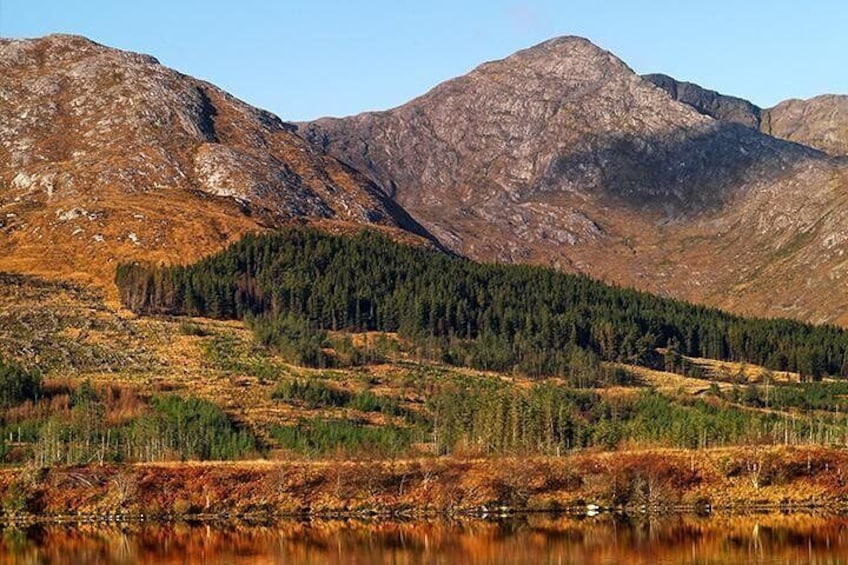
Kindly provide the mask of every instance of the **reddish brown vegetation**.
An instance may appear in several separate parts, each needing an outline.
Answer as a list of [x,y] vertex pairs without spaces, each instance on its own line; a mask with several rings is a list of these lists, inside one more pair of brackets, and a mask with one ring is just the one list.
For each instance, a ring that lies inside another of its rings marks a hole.
[[43,517],[116,514],[170,517],[190,515],[278,516],[304,514],[362,513],[431,515],[510,510],[582,509],[588,504],[620,508],[647,508],[658,512],[684,508],[815,507],[840,508],[848,504],[845,475],[848,470],[848,452],[822,448],[762,448],[752,447],[702,451],[664,450],[581,454],[559,458],[426,459],[402,461],[362,462],[338,461],[304,462],[183,463],[6,470],[0,473],[0,495],[6,515]]

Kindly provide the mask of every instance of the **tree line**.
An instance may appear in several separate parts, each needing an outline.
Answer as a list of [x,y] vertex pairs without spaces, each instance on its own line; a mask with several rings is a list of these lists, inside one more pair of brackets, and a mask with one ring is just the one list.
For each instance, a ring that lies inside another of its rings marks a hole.
[[[107,387],[96,389],[87,380],[68,392],[45,394],[39,380],[35,389],[5,405],[0,414],[0,463],[11,455],[16,461],[26,457],[41,467],[57,464],[83,464],[108,461],[157,461],[181,459],[236,459],[261,453],[261,445],[250,430],[235,423],[214,403],[193,396],[155,395],[143,404],[143,408],[137,416],[126,420],[116,417],[121,394],[128,394],[124,389]],[[21,369],[18,378],[29,384],[30,374]],[[0,380],[1,385],[9,382]]]
[[292,349],[303,363],[326,363],[322,330],[398,332],[433,357],[452,364],[496,371],[519,371],[528,375],[571,375],[576,362],[587,364],[586,355],[602,360],[662,368],[666,362],[656,349],[666,347],[685,355],[758,364],[776,370],[796,371],[815,381],[825,375],[848,375],[848,337],[843,329],[828,325],[813,325],[791,320],[742,318],[714,309],[657,296],[542,267],[478,263],[425,248],[399,244],[385,236],[365,230],[353,236],[333,236],[305,227],[292,227],[273,234],[249,235],[225,250],[193,265],[172,267],[134,263],[118,265],[115,279],[123,303],[137,313],[187,315],[240,319],[248,318],[257,335],[267,344]]
[[684,400],[672,398],[650,389],[644,390],[634,397],[606,398],[596,392],[568,389],[549,382],[539,383],[527,389],[509,386],[495,380],[477,381],[466,380],[443,383],[428,399],[427,406],[431,423],[431,441],[439,455],[467,451],[489,454],[534,454],[559,455],[572,450],[593,447],[613,449],[628,445],[700,448],[746,444],[812,444],[845,445],[848,440],[843,416],[837,414],[791,415],[745,409],[725,403],[714,397]]

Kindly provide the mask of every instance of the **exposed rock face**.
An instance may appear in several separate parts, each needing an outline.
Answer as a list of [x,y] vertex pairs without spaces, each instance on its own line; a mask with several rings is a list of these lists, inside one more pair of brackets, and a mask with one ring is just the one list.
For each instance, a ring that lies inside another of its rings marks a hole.
[[343,120],[326,119],[301,126],[302,135],[320,147],[373,176],[387,192],[420,214],[432,206],[495,207],[549,198],[552,193],[603,197],[674,214],[718,205],[744,178],[759,179],[814,153],[784,145],[734,125],[717,122],[669,100],[667,95],[636,75],[619,60],[581,38],[570,37],[553,40],[494,63],[485,64],[468,75],[442,84],[426,95],[392,111],[355,116]]
[[[315,145],[368,174],[450,248],[476,259],[548,264],[660,293],[726,307],[740,312],[848,322],[846,247],[848,241],[845,170],[816,150],[776,139],[737,122],[753,125],[756,112],[745,104],[731,105],[717,95],[711,107],[702,96],[701,111],[670,96],[667,91],[634,74],[624,63],[584,39],[569,37],[553,40],[473,70],[394,110],[300,124],[298,132]],[[703,113],[709,111],[730,121],[718,121]]]
[[759,130],[768,135],[817,149],[834,156],[848,155],[848,95],[825,95],[806,100],[793,99],[784,101],[772,108],[762,109],[746,100],[718,93],[687,82],[682,82],[663,74],[650,74],[642,77],[664,90],[673,98],[693,108],[703,114],[725,122],[737,123]]
[[760,129],[761,114],[762,110],[757,106],[746,100],[740,98],[724,95],[692,83],[679,81],[669,76],[662,74],[643,75],[643,78],[668,92],[671,97],[694,108],[700,113],[722,121],[737,123],[756,129]]
[[103,277],[111,278],[109,261],[136,256],[161,260],[187,260],[212,251],[245,231],[300,217],[405,227],[423,233],[411,219],[362,174],[316,150],[292,132],[295,128],[269,113],[249,106],[211,85],[163,67],[152,57],[107,48],[80,37],[56,35],[36,40],[0,40],[0,227],[2,231],[0,268],[46,271],[103,271]]
[[824,95],[807,100],[787,100],[772,108],[763,111],[762,131],[772,136],[817,148],[831,155],[848,155],[848,95]]

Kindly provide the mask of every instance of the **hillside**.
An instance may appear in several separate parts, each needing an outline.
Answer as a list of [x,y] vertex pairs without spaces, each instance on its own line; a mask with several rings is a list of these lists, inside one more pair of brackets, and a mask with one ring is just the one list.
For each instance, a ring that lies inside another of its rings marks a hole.
[[[340,451],[377,458],[403,454],[427,455],[471,448],[486,454],[526,452],[540,455],[594,446],[723,446],[758,441],[770,443],[840,443],[847,384],[840,380],[848,343],[845,331],[787,321],[746,320],[698,307],[613,288],[583,278],[523,267],[478,265],[369,234],[337,237],[299,228],[280,235],[250,238],[192,267],[152,272],[145,309],[163,308],[169,299],[172,316],[129,317],[103,302],[102,294],[68,284],[10,275],[0,276],[0,406],[0,459],[74,463],[99,459],[161,461],[175,458],[226,459],[261,454],[268,458],[322,456]],[[238,303],[219,302],[214,296],[240,296],[245,323],[186,317],[177,308],[181,287],[196,313],[237,318]],[[214,429],[198,444],[170,419],[193,410]],[[326,294],[326,281],[338,270],[320,267],[345,261],[349,284]],[[44,379],[40,391],[12,386],[34,370]],[[122,272],[124,297],[132,297],[141,277]],[[383,281],[368,292],[359,285],[368,271],[370,279]],[[400,268],[416,275],[406,281],[393,271]],[[442,320],[430,317],[441,309],[451,313]],[[520,294],[527,306],[517,311],[515,301]],[[285,278],[274,274],[280,267],[291,274]],[[404,260],[418,265],[417,270],[403,267]],[[176,398],[201,404],[180,405]]]
[[107,48],[80,37],[55,35],[33,40],[0,40],[0,223],[0,269],[67,276],[109,285],[117,261],[135,257],[168,262],[194,260],[249,232],[301,218],[402,228],[426,235],[409,216],[362,175],[347,166],[315,150],[293,133],[295,128],[269,113],[249,106],[217,88],[164,67],[152,57]]
[[789,320],[744,319],[715,310],[611,286],[590,279],[542,268],[478,263],[423,248],[402,245],[367,230],[353,236],[331,236],[315,230],[289,228],[274,234],[247,237],[219,253],[191,266],[161,267],[155,265],[121,264],[115,279],[123,303],[137,313],[204,316],[222,319],[246,319],[261,343],[286,353],[298,363],[321,367],[332,361],[321,351],[319,330],[396,332],[442,362],[485,370],[514,371],[536,377],[568,374],[579,364],[594,373],[599,359],[657,368],[666,364],[655,352],[664,347],[689,356],[756,363],[774,370],[791,370],[818,381],[824,374],[842,376],[848,369],[848,332],[832,326],[815,326]]
[[740,313],[848,323],[848,295],[833,289],[845,287],[846,186],[844,165],[811,148],[779,140],[737,123],[715,120],[635,74],[613,55],[580,38],[564,36],[479,67],[394,110],[299,124],[299,133],[313,145],[365,172],[450,248],[473,259],[549,265],[654,292],[727,308]]
[[[81,518],[95,514],[171,519],[185,517],[397,513],[405,515],[480,513],[485,508],[583,510],[588,501],[612,508],[664,510],[801,504],[840,509],[848,498],[843,478],[847,384],[839,375],[848,343],[844,330],[785,321],[751,320],[537,268],[477,264],[417,247],[404,247],[375,234],[338,237],[300,228],[273,236],[251,237],[195,265],[181,268],[122,267],[126,298],[147,297],[146,311],[187,308],[233,317],[240,307],[247,323],[184,316],[132,316],[104,302],[102,293],[76,285],[0,274],[0,481],[0,511],[5,519]],[[327,294],[327,281],[340,271],[349,273],[348,283]],[[822,374],[799,365],[818,356]],[[395,319],[399,332],[369,330],[380,323],[387,330]],[[394,308],[406,299],[428,307]],[[546,364],[539,353],[546,351],[559,363]],[[776,364],[802,373],[769,370]],[[448,305],[452,315],[432,317]],[[406,280],[394,270],[415,274]]]

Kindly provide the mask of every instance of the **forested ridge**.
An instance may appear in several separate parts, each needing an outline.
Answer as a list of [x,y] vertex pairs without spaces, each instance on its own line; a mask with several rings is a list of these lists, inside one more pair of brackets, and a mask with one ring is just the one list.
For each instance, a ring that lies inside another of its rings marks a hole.
[[752,363],[777,370],[796,371],[809,378],[846,374],[846,331],[834,326],[818,326],[785,319],[747,319],[713,309],[609,285],[584,277],[540,267],[477,263],[424,248],[401,245],[380,234],[365,230],[353,236],[334,236],[304,227],[292,227],[273,234],[249,235],[222,252],[192,265],[168,267],[146,264],[122,264],[117,268],[116,281],[124,305],[141,314],[197,315],[218,318],[247,319],[267,344],[302,348],[305,360],[320,364],[321,330],[397,332],[440,360],[457,365],[492,370],[516,370],[532,376],[570,374],[576,365],[592,365],[594,359],[657,367],[664,362],[656,349],[665,348],[673,354]]

